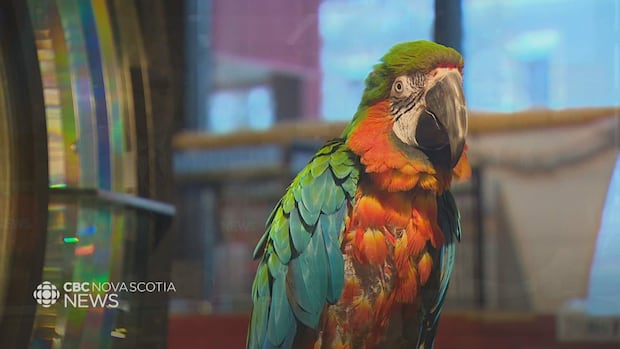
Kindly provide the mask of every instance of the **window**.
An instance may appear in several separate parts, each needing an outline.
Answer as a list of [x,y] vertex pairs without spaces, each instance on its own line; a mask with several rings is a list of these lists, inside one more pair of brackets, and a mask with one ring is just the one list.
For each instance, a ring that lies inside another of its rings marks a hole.
[[434,0],[412,1],[403,0],[389,1],[330,0],[322,2],[319,11],[319,32],[322,44],[320,60],[323,74],[321,87],[322,101],[321,115],[326,120],[350,120],[357,109],[364,87],[364,79],[381,56],[392,46],[398,42],[431,39],[434,16]]
[[463,0],[464,41],[463,48],[466,63],[465,84],[469,107],[474,110],[512,111],[536,107],[567,108],[586,106],[605,106],[618,104],[620,96],[620,54],[618,47],[620,40],[620,23],[618,19],[618,2],[614,0],[586,1],[569,1],[553,0],[530,1]]
[[223,133],[245,128],[256,129],[265,129],[271,126],[274,121],[274,108],[272,98],[272,92],[270,88],[260,85],[249,89],[219,90],[212,93],[210,99],[210,106],[209,131],[217,133]]

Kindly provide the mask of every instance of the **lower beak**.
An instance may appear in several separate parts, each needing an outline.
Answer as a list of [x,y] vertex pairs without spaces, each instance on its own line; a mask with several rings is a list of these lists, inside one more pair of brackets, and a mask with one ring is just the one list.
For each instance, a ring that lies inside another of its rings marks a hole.
[[416,134],[416,141],[421,147],[429,149],[439,149],[449,145],[451,167],[454,167],[460,158],[463,151],[467,129],[467,114],[462,85],[462,80],[460,74],[456,72],[450,72],[439,78],[435,84],[428,90],[425,96],[426,107],[419,119]]

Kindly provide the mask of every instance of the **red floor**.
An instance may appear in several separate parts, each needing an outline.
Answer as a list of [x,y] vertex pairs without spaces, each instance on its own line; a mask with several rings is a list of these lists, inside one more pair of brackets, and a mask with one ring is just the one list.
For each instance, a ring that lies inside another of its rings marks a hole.
[[[470,348],[481,349],[593,349],[619,349],[618,344],[574,344],[558,343],[555,339],[555,322],[553,316],[522,317],[485,317],[466,315],[454,315],[446,314],[442,319],[435,349],[446,349],[453,348],[466,349]],[[243,315],[211,316],[189,315],[185,316],[172,316],[169,323],[168,345],[169,349],[203,348],[210,349],[229,349],[244,348],[248,317]]]

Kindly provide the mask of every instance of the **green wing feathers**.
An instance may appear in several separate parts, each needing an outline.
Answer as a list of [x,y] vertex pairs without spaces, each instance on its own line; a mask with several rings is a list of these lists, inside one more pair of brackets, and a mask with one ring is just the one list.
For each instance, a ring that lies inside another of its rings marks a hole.
[[317,327],[325,303],[333,304],[339,299],[344,283],[344,264],[340,244],[348,202],[353,200],[359,177],[359,159],[348,149],[343,140],[339,139],[327,143],[316,153],[309,163],[296,177],[267,220],[266,231],[254,251],[254,258],[261,258],[252,289],[253,307],[247,341],[247,349],[292,348],[299,323],[312,328]]

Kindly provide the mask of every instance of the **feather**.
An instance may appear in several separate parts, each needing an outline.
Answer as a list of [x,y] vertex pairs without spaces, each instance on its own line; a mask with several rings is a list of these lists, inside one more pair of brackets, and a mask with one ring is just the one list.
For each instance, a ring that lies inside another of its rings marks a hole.
[[433,264],[431,256],[427,253],[423,253],[425,254],[423,255],[418,263],[417,267],[420,279],[420,281],[422,285],[426,284],[427,281],[431,273],[432,268]]
[[291,256],[291,249],[289,239],[289,228],[288,223],[284,217],[280,208],[275,216],[272,224],[269,230],[269,236],[271,237],[275,251],[279,258],[282,263],[286,263],[290,260]]
[[359,178],[359,174],[357,173],[353,173],[341,184],[342,188],[345,192],[349,198],[353,198],[357,189],[357,182]]
[[315,178],[319,177],[326,169],[330,163],[330,158],[326,156],[321,156],[323,157],[315,157],[313,161],[311,162],[310,171],[311,175]]
[[267,336],[270,342],[276,346],[280,346],[285,341],[286,337],[290,336],[294,337],[296,323],[294,320],[292,311],[286,294],[285,275],[281,275],[274,280],[273,291],[269,313],[269,321],[267,329]]
[[351,167],[344,164],[339,164],[331,167],[331,170],[336,177],[336,178],[341,179],[345,178],[346,177],[351,173]]
[[267,319],[263,316],[269,312],[270,298],[271,300],[269,280],[269,272],[266,264],[260,264],[257,270],[256,276],[252,286],[252,295],[254,306],[252,310],[251,320],[247,340],[249,348],[258,348],[260,343],[266,338],[267,324]]
[[291,195],[291,193],[286,193],[281,202],[283,212],[287,214],[291,212],[295,207],[295,200],[294,195]]
[[363,234],[360,246],[360,250],[366,258],[370,264],[377,265],[383,265],[387,257],[388,253],[388,247],[385,238],[384,234],[380,231],[375,229],[367,229]]
[[257,297],[270,297],[269,278],[269,271],[267,265],[261,264],[257,271],[257,275],[253,284],[253,294]]
[[322,215],[321,220],[321,233],[323,236],[329,267],[328,269],[329,273],[327,295],[327,301],[331,304],[336,303],[340,296],[344,285],[344,259],[340,247],[340,243],[338,238],[344,226],[343,221],[343,217],[345,213],[345,209],[343,206],[337,214],[329,215]]
[[450,191],[446,191],[437,198],[437,222],[442,232],[445,242],[441,248],[435,269],[440,270],[439,281],[439,287],[431,303],[423,306],[424,313],[422,318],[426,320],[421,322],[420,336],[418,345],[424,344],[424,348],[432,348],[439,320],[449,285],[451,275],[454,265],[456,247],[456,243],[460,238],[461,231],[460,222],[460,215],[456,206],[456,203]]
[[320,149],[319,149],[313,158],[313,160],[318,157],[322,155],[328,155],[333,154],[335,150],[339,148],[340,144],[340,140],[337,139],[326,142],[325,145]]
[[270,275],[274,278],[278,278],[285,274],[287,269],[286,265],[282,264],[278,258],[275,253],[270,253],[267,258],[267,264]]
[[300,213],[302,213],[302,217],[307,225],[314,225],[316,222],[324,204],[328,193],[333,190],[329,185],[334,183],[331,179],[331,174],[324,170],[318,177],[314,178],[312,185],[308,185],[302,188],[301,192],[302,204],[305,210],[300,209]]
[[311,315],[311,323],[304,323],[310,327],[314,328],[318,323],[327,292],[327,277],[328,273],[327,264],[327,259],[321,226],[317,224],[315,232],[303,253],[296,259],[291,261],[291,272],[289,276],[295,282],[295,294],[301,308],[302,308]]
[[340,246],[346,210],[354,199],[360,169],[359,158],[350,151],[342,138],[329,142],[319,150],[309,163],[295,178],[268,218],[265,232],[254,252],[257,257],[263,255],[253,284],[252,296],[254,302],[246,346],[250,349],[266,349],[270,348],[291,349],[300,324],[316,329],[326,303],[335,303],[341,295],[344,284],[344,261]]
[[351,165],[349,155],[348,153],[340,151],[341,152],[335,152],[330,158],[330,165],[333,167],[337,167],[340,165]]
[[318,324],[320,313],[324,300],[320,299],[316,291],[315,286],[312,282],[311,269],[308,263],[309,261],[304,254],[290,262],[289,272],[287,276],[288,285],[289,289],[289,293],[295,301],[295,305],[293,306],[293,310],[298,319],[308,327],[315,328]]
[[248,343],[248,347],[253,348],[259,348],[262,341],[266,338],[267,326],[267,322],[263,315],[269,312],[270,299],[266,297],[262,297],[260,298],[254,299],[252,312],[251,319],[251,327],[247,339]]
[[274,218],[276,213],[280,208],[283,198],[281,198],[276,205],[272,210],[269,215],[266,221],[265,226],[266,228],[270,226]]
[[253,252],[253,258],[256,259],[260,258],[263,254],[265,249],[265,247],[269,238],[269,234],[265,233],[260,239],[255,248]]
[[312,288],[316,290],[316,294],[323,304],[327,294],[327,289],[329,272],[326,248],[321,224],[317,224],[313,236],[309,245],[308,255],[304,257],[312,263],[309,267],[312,271],[311,281],[316,283],[314,285],[310,284]]
[[310,233],[307,231],[305,226],[302,222],[299,214],[297,210],[292,210],[289,217],[289,223],[290,235],[295,249],[298,253],[302,253],[305,249],[309,242],[311,237]]
[[326,171],[323,175],[325,183],[323,184],[324,192],[322,202],[321,211],[326,214],[331,214],[338,210],[342,204],[344,199],[344,194],[341,188],[335,185],[332,175]]

